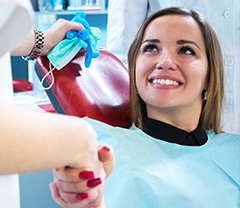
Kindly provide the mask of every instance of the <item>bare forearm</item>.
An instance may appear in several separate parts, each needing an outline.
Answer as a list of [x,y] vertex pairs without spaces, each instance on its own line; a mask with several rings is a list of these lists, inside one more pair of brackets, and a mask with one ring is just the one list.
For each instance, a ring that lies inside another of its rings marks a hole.
[[[34,31],[32,30],[26,37],[23,41],[19,43],[19,44],[15,49],[11,51],[11,55],[14,56],[25,56],[29,55],[31,51],[35,45],[35,42],[36,40]],[[44,45],[40,55],[47,55],[47,54],[58,41],[60,41],[60,39],[58,40],[54,40],[54,36],[55,37],[51,32],[52,31],[43,31],[44,35]]]
[[97,151],[96,134],[85,122],[77,118],[44,113],[31,112],[18,109],[9,105],[7,105],[0,104],[0,113],[1,117],[0,126],[0,174],[5,174],[19,172],[23,172],[58,167],[69,166],[74,167],[83,166],[87,164],[91,164],[92,160],[96,159],[97,155]]
[[31,30],[24,40],[18,44],[16,48],[15,49],[11,51],[11,55],[16,56],[24,56],[28,55],[31,51],[35,43],[35,35],[33,30]]

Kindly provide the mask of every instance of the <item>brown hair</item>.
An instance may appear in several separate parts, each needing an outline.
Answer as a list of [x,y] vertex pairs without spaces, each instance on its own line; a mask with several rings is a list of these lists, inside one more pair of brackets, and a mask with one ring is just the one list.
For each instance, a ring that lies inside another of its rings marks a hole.
[[159,11],[148,17],[139,30],[134,39],[132,43],[128,52],[128,59],[130,78],[130,93],[132,113],[132,119],[134,123],[137,127],[142,128],[142,118],[147,116],[146,104],[137,93],[135,78],[136,63],[141,45],[142,43],[147,26],[154,20],[159,17],[169,15],[178,15],[189,16],[193,18],[198,24],[203,35],[207,58],[208,62],[207,88],[207,100],[202,102],[204,102],[203,105],[200,121],[205,131],[206,130],[212,130],[217,133],[221,132],[220,122],[221,118],[222,103],[223,97],[223,67],[222,54],[219,42],[215,32],[201,14],[195,11],[177,7],[171,7]]

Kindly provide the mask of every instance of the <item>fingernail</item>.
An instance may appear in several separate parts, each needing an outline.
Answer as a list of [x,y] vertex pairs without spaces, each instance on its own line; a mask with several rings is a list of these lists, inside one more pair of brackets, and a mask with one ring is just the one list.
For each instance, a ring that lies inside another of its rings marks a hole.
[[78,200],[82,200],[88,198],[88,193],[78,193],[77,195],[76,193],[76,197]]
[[109,152],[110,150],[111,149],[107,146],[103,146],[102,149],[104,149],[104,150]]
[[99,178],[94,178],[96,179],[92,179],[87,182],[87,186],[91,188],[92,187],[94,187],[102,183],[101,179]]
[[83,171],[79,173],[79,178],[82,179],[94,179],[94,175],[93,171]]

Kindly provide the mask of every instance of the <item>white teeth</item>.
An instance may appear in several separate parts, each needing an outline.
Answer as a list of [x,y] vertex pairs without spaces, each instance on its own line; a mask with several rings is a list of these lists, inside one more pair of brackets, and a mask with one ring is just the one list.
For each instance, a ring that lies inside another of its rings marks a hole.
[[178,85],[180,84],[176,81],[171,80],[167,79],[154,79],[153,82],[153,84],[157,84],[168,85]]

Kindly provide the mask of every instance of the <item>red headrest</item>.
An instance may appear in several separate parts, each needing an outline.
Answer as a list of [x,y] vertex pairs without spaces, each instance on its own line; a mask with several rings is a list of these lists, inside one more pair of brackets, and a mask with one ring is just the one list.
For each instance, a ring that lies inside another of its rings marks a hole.
[[[87,68],[84,65],[85,51],[81,50],[70,63],[59,71],[56,68],[53,72],[54,80],[54,84],[51,89],[54,95],[65,114],[82,117],[87,116],[91,118],[99,120],[114,126],[129,127],[131,124],[131,120],[129,96],[129,77],[127,69],[124,66],[114,55],[104,49],[100,49],[100,56],[92,60],[91,67]],[[49,70],[49,62],[47,57],[44,56],[37,59],[37,64],[42,74],[45,75]],[[46,79],[47,83],[50,84],[52,80],[50,74]]]

